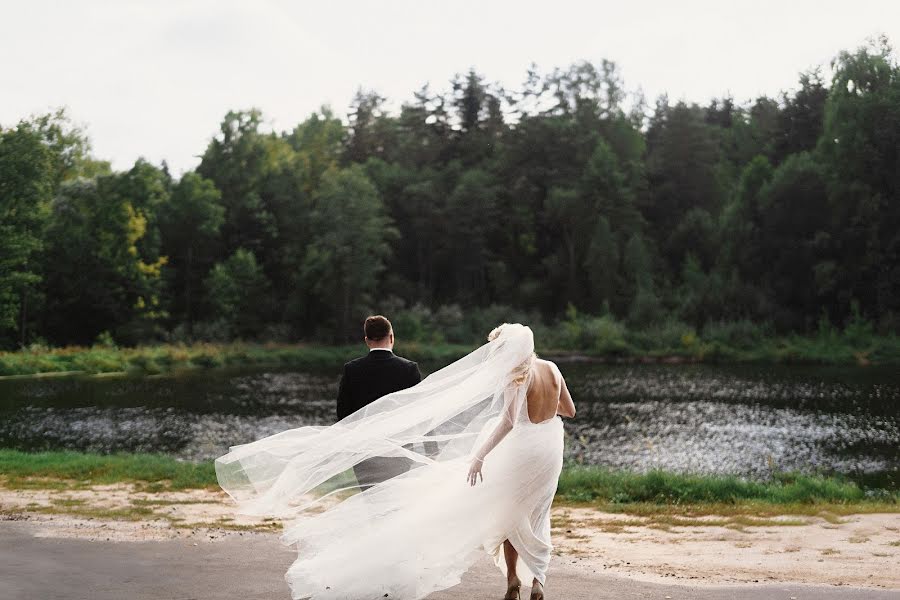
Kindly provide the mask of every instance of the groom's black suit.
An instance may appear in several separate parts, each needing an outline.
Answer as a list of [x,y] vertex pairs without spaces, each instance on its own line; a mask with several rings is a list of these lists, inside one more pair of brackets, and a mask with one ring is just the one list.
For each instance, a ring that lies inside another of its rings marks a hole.
[[395,355],[391,350],[372,349],[368,355],[351,361],[344,365],[344,370],[340,383],[337,404],[337,416],[339,420],[353,413],[381,397],[387,394],[414,386],[421,381],[421,375],[416,363]]
[[[337,403],[337,416],[340,420],[387,394],[414,386],[421,381],[421,375],[416,363],[395,355],[392,351],[381,349],[373,349],[365,356],[346,363],[339,387]],[[359,484],[364,488],[409,470],[410,461],[403,458],[376,457],[361,462],[353,468]]]

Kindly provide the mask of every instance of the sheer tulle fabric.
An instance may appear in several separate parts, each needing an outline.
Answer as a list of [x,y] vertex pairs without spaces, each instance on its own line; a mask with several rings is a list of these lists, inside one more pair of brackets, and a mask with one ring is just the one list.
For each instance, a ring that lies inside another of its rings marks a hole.
[[[294,598],[343,599],[394,598],[400,600],[414,600],[456,584],[482,551],[490,553],[503,571],[502,542],[508,538],[520,553],[520,578],[544,580],[551,550],[549,511],[562,464],[563,428],[558,416],[537,425],[528,421],[524,387],[512,382],[513,369],[531,356],[534,347],[530,328],[507,324],[496,339],[425,379],[413,388],[388,395],[330,427],[301,427],[236,447],[215,461],[220,485],[236,500],[239,513],[278,516],[286,521],[282,542],[297,545],[299,556],[285,576]],[[369,465],[405,461],[410,469],[397,476],[396,468],[387,469],[393,476],[353,496],[345,491],[358,486],[349,469],[364,460]],[[471,488],[465,479],[471,457],[490,449],[483,467],[484,481]]]

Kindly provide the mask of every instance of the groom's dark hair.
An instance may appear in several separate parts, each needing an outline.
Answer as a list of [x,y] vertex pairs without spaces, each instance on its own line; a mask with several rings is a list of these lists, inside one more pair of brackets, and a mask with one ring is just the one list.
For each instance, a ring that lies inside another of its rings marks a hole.
[[385,317],[381,315],[374,315],[366,318],[364,326],[365,337],[372,341],[380,341],[389,335],[392,330],[392,326],[389,320]]

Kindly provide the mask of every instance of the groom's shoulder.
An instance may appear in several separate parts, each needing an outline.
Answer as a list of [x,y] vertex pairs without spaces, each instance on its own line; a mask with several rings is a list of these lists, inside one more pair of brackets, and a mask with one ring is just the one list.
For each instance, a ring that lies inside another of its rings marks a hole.
[[[352,370],[370,361],[371,357],[371,353],[351,360],[344,364],[344,370]],[[418,365],[417,363],[399,355],[393,354],[387,364],[398,364],[408,366]],[[380,363],[383,361],[376,361]]]
[[395,354],[394,358],[405,364],[409,365],[413,365],[417,364],[415,362],[408,359]]
[[344,364],[344,369],[353,369],[366,359],[368,358],[368,354],[364,356],[361,356],[356,358],[349,361]]

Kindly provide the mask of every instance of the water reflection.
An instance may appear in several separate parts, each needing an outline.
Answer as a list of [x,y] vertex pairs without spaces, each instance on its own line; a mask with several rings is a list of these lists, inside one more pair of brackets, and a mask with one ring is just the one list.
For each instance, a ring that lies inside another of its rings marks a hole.
[[[568,460],[638,470],[658,468],[687,472],[728,473],[764,477],[774,470],[820,471],[893,478],[900,466],[900,376],[892,369],[781,367],[732,367],[656,365],[620,366],[561,364],[579,408],[578,419],[566,423]],[[300,425],[333,423],[337,374],[266,371],[221,371],[139,379],[72,379],[0,382],[0,445],[26,449],[64,448],[98,451],[160,451],[191,459],[212,458],[229,447]]]

